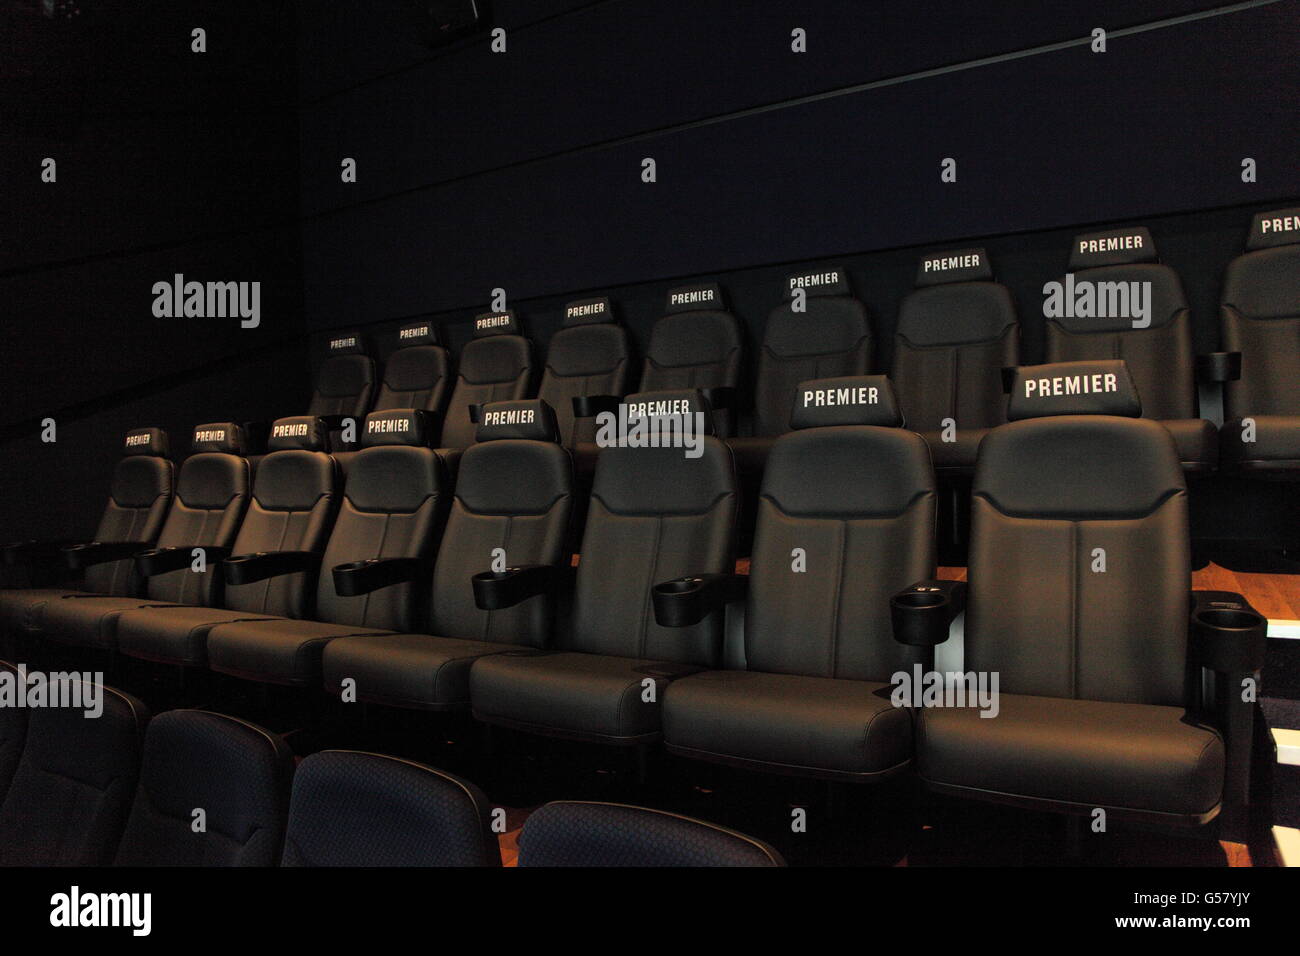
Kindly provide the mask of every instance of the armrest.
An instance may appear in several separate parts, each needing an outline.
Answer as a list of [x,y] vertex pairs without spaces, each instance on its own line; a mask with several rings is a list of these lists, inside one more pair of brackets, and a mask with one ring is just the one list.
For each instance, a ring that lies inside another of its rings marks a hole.
[[602,412],[617,413],[621,399],[615,396],[607,395],[594,395],[590,396],[572,396],[573,413],[575,418],[593,418]]
[[199,546],[195,547],[174,547],[159,549],[152,549],[138,553],[135,558],[137,570],[142,576],[151,577],[189,567],[194,559],[193,553],[195,549],[205,551],[205,562],[212,563],[227,558],[230,552],[230,548],[214,546]]
[[242,585],[288,574],[314,571],[319,565],[322,556],[317,552],[295,551],[280,551],[276,552],[259,552],[226,558],[222,563],[225,582],[230,585]]
[[656,621],[662,627],[684,627],[697,624],[707,616],[734,601],[743,600],[747,594],[749,579],[747,575],[727,574],[707,574],[674,579],[654,586],[652,596]]
[[1240,352],[1214,352],[1196,355],[1196,373],[1200,381],[1210,383],[1220,383],[1239,380],[1241,374],[1242,356]]
[[360,596],[391,585],[410,582],[422,576],[429,563],[423,558],[390,558],[386,559],[367,559],[335,566],[332,571],[335,590],[342,597]]
[[3,554],[3,562],[10,566],[31,564],[37,561],[48,561],[60,559],[63,549],[80,542],[71,539],[62,540],[28,540],[11,542],[0,546]]
[[62,555],[66,566],[72,570],[81,570],[94,565],[130,558],[141,552],[149,549],[150,545],[145,542],[91,542],[72,545],[61,550]]
[[1251,674],[1263,667],[1266,642],[1267,620],[1250,606],[1240,595],[1231,592],[1193,591],[1188,651],[1191,662],[1219,673],[1232,675]]
[[927,580],[915,584],[895,594],[891,599],[891,618],[895,640],[906,645],[932,648],[947,640],[951,623],[966,607],[967,583],[945,580]]
[[501,572],[482,572],[474,575],[471,582],[477,607],[484,610],[498,610],[512,607],[527,599],[549,591],[555,579],[555,568],[550,565],[529,565],[509,568]]

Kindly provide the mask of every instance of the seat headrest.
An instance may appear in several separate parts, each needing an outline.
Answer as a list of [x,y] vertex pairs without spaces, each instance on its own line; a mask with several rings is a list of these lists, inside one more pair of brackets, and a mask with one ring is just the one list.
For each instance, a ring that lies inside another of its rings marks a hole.
[[473,337],[478,338],[496,335],[521,335],[521,328],[518,317],[514,310],[507,310],[502,312],[490,312],[477,315],[474,320],[473,331]]
[[555,412],[548,403],[540,399],[492,402],[478,406],[477,415],[476,442],[484,442],[501,439],[522,439],[555,443],[560,439]]
[[712,408],[709,402],[697,388],[676,390],[658,390],[629,394],[620,405],[620,417],[625,417],[629,423],[642,419],[663,419],[690,416],[692,423],[701,423],[697,433],[714,436],[715,430]]
[[687,311],[706,310],[724,310],[726,307],[721,286],[717,283],[698,283],[672,289],[668,291],[665,308],[665,314],[670,314]]
[[1141,403],[1125,360],[1092,360],[1017,367],[1014,371],[1007,415],[1009,421],[1063,415],[1104,415],[1122,417],[1141,417]]
[[154,427],[144,427],[130,430],[126,433],[123,450],[123,454],[128,456],[137,455],[143,455],[161,457],[167,457],[169,450],[168,434],[162,429]]
[[1079,235],[1074,238],[1068,265],[1071,270],[1097,267],[1158,261],[1158,254],[1148,229],[1140,226]]
[[592,297],[567,303],[564,310],[563,327],[567,327],[610,322],[615,321],[611,300],[607,297]]
[[362,448],[389,445],[427,447],[429,434],[428,422],[424,411],[412,408],[404,408],[371,412],[366,417],[361,442]]
[[327,355],[367,354],[365,338],[359,330],[340,330],[330,333],[327,343]]
[[398,330],[398,348],[414,346],[439,345],[439,338],[437,330],[432,321],[422,321],[406,325]]
[[219,422],[203,424],[195,426],[192,438],[192,450],[196,453],[221,453],[235,455],[245,455],[246,443],[242,427],[232,422]]
[[919,261],[915,285],[921,287],[947,283],[971,281],[993,281],[993,273],[986,249],[977,247],[927,255]]
[[892,385],[887,377],[882,375],[838,377],[803,381],[796,387],[790,425],[792,430],[826,426],[861,425],[896,427],[904,425]]
[[1291,208],[1256,214],[1253,219],[1246,245],[1248,251],[1300,243],[1300,206]]
[[291,416],[278,419],[272,424],[267,443],[268,451],[294,450],[323,451],[327,444],[328,429],[322,419],[311,416]]
[[785,282],[785,299],[793,298],[796,289],[803,289],[807,295],[840,296],[851,296],[847,272],[844,268],[836,266],[788,276]]

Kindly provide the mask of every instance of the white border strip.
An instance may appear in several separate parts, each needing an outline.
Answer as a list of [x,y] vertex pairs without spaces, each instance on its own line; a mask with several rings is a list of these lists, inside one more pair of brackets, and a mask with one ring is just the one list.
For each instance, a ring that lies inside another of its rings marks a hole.
[[1277,748],[1277,763],[1286,765],[1300,766],[1300,730],[1295,729],[1273,728],[1272,732]]
[[1300,867],[1300,829],[1278,826],[1272,828],[1274,841],[1278,858],[1281,865],[1288,867]]
[[1279,638],[1300,639],[1300,621],[1294,620],[1277,620],[1269,619],[1267,636],[1271,638]]

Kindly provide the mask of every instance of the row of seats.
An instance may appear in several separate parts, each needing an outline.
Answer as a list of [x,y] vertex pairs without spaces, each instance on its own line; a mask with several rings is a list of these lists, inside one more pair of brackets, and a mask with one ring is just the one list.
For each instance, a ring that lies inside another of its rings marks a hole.
[[[797,387],[788,434],[775,441],[764,470],[750,574],[733,575],[738,486],[731,448],[711,435],[701,437],[695,458],[676,447],[609,447],[599,455],[576,575],[560,545],[572,498],[572,470],[547,405],[539,400],[486,404],[452,492],[415,410],[373,413],[342,490],[313,420],[281,420],[254,479],[253,502],[242,521],[247,461],[225,450],[203,450],[186,462],[158,544],[175,524],[188,536],[179,548],[105,542],[65,549],[70,565],[133,555],[135,571],[149,578],[146,598],[53,589],[0,592],[4,620],[31,635],[267,682],[305,686],[398,707],[470,710],[481,722],[617,746],[664,744],[680,755],[770,771],[872,783],[914,767],[934,790],[1082,812],[1098,806],[1145,821],[1199,825],[1229,806],[1234,821],[1245,811],[1255,706],[1230,690],[1261,666],[1265,623],[1237,594],[1191,593],[1186,483],[1169,430],[1146,419],[1125,362],[1111,360],[1019,368],[1012,381],[1007,418],[980,443],[973,489],[970,588],[935,580],[935,479],[928,442],[905,429],[887,378],[863,376],[804,381]],[[891,700],[891,676],[929,665],[963,606],[965,670],[1000,675],[1001,705],[994,721],[969,708],[915,710]],[[696,390],[634,403],[686,411],[708,425],[708,401]],[[196,545],[214,555],[205,572],[190,569]],[[145,430],[133,449],[157,448],[158,436]],[[222,429],[206,426],[197,439],[218,442]],[[224,577],[224,609],[211,598]]]
[[[75,706],[0,709],[0,866],[500,866],[498,836],[504,817],[471,782],[413,761],[357,751],[321,751],[296,763],[283,739],[247,721],[204,710],[171,710],[152,718],[141,700],[102,685],[102,712],[92,715]],[[615,804],[564,801],[547,804],[529,815],[519,839],[518,866],[783,866],[780,854],[762,842],[713,824],[659,811]],[[90,700],[95,692],[84,684],[70,699]],[[19,681],[25,675],[1,661],[0,671]]]
[[[1137,329],[1129,316],[1092,317],[1070,307],[1046,322],[1046,362],[1124,358],[1143,398],[1144,414],[1160,421],[1172,432],[1185,471],[1206,472],[1220,464],[1255,473],[1293,473],[1300,468],[1300,319],[1300,208],[1256,215],[1243,254],[1227,268],[1222,294],[1222,353],[1194,357],[1188,303],[1178,274],[1160,261],[1148,229],[1135,227],[1075,237],[1068,266],[1076,284],[1150,283],[1150,325]],[[446,448],[463,448],[474,441],[473,405],[537,395],[555,410],[562,445],[580,451],[580,465],[592,451],[592,414],[633,389],[633,344],[606,297],[569,303],[539,371],[515,312],[489,313],[475,318],[474,339],[462,350],[453,384],[450,358],[427,321],[404,327],[377,390],[375,366],[358,331],[333,334],[308,414],[359,419],[371,410],[418,406],[435,415],[433,440]],[[732,438],[742,473],[759,473],[772,439],[790,429],[790,399],[799,381],[865,373],[873,366],[873,336],[866,308],[851,293],[844,269],[830,269],[788,277],[785,303],[769,314],[755,364],[752,400],[741,400],[744,337],[716,282],[670,290],[664,316],[655,324],[641,368],[638,391],[697,388],[711,399],[719,436]],[[891,374],[908,427],[928,438],[936,467],[961,473],[973,468],[980,439],[1006,420],[1000,370],[1020,363],[1017,312],[1009,289],[996,281],[986,250],[971,248],[925,256],[919,264],[915,290],[900,305]],[[1199,416],[1197,380],[1225,384],[1223,429]]]

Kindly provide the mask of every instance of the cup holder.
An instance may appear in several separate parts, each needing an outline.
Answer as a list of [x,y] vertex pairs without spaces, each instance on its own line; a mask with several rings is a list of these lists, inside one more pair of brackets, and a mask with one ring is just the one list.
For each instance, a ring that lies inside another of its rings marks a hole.
[[1262,617],[1250,611],[1237,609],[1212,608],[1197,611],[1195,617],[1201,623],[1209,627],[1221,630],[1248,630],[1259,626],[1264,622]]
[[932,608],[946,604],[948,599],[942,591],[909,591],[896,595],[891,601],[898,606],[908,608]]
[[334,567],[333,571],[338,572],[359,571],[375,563],[375,559],[365,559],[358,561],[350,562],[341,564]]
[[702,578],[684,578],[661,583],[655,586],[654,591],[660,594],[668,595],[685,594],[699,589],[702,585]]

